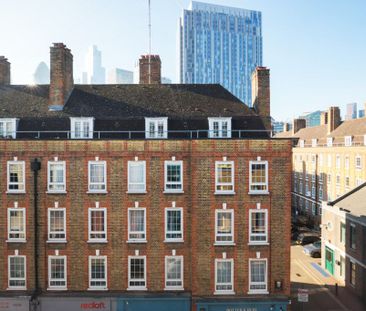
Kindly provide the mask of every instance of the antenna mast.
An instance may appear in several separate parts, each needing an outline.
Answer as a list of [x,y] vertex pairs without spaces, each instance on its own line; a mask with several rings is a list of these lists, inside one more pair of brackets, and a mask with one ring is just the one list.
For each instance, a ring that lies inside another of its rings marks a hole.
[[151,2],[152,1],[148,0],[148,18],[149,24],[148,22],[149,34],[149,51],[148,60],[149,64],[148,73],[149,77],[148,80],[150,85],[151,83]]

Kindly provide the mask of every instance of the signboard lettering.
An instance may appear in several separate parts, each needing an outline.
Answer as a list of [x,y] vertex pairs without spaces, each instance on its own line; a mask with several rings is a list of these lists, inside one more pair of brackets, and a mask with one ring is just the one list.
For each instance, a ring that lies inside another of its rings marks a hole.
[[80,308],[83,310],[85,310],[106,309],[104,302],[91,302],[89,303],[81,303]]
[[308,289],[298,289],[298,302],[308,302],[309,298],[309,294]]
[[248,308],[227,308],[226,311],[257,311],[257,308],[254,308],[250,307]]

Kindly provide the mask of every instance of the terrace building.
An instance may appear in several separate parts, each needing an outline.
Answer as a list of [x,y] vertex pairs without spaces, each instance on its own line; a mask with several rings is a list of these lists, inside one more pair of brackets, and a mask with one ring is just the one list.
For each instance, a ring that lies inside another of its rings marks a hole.
[[0,303],[13,311],[34,310],[84,310],[88,309],[153,311],[188,310],[201,311],[237,309],[248,310],[287,310],[290,292],[290,235],[291,141],[287,139],[272,139],[270,133],[269,69],[261,67],[256,69],[252,79],[255,87],[254,108],[249,108],[220,85],[160,85],[160,58],[154,55],[150,76],[146,70],[147,55],[140,59],[140,85],[74,85],[72,73],[72,53],[63,43],[56,43],[51,48],[51,85],[32,86],[10,85],[10,63],[0,56],[0,216]]

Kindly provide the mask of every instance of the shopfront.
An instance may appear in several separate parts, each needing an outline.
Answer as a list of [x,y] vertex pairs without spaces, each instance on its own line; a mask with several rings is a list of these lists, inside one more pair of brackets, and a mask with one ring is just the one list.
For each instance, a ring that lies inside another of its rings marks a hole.
[[30,307],[30,297],[26,296],[22,297],[1,297],[0,300],[0,311],[28,311],[30,310],[29,305]]
[[113,311],[112,306],[112,298],[84,297],[43,297],[39,299],[40,303],[39,307],[40,306],[39,310],[44,311],[100,311]]
[[129,298],[117,298],[117,311],[191,311],[191,301],[190,297],[153,297],[155,298],[147,297],[133,297]]
[[278,301],[270,301],[264,300],[260,301],[236,300],[235,301],[231,300],[225,301],[200,301],[196,303],[196,311],[283,311],[287,310],[287,305],[288,307],[289,301],[288,300]]

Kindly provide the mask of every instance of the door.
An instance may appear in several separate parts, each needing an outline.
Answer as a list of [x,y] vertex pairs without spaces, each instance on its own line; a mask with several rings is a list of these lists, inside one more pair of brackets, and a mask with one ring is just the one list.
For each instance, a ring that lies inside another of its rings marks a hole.
[[334,251],[327,247],[325,249],[325,267],[328,272],[332,275],[334,274]]

